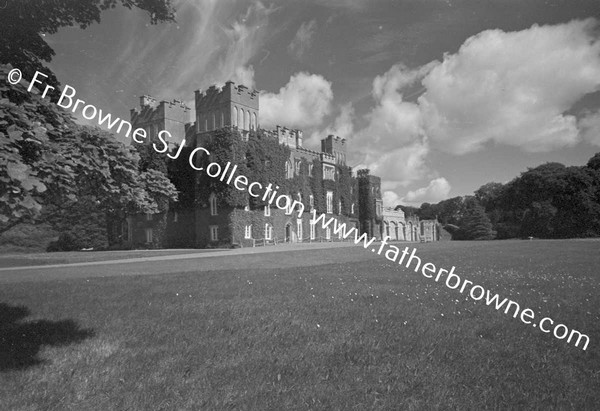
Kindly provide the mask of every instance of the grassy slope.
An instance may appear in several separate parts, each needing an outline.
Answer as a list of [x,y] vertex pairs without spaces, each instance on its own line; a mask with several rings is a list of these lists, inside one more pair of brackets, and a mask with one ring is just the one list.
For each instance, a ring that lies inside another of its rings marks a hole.
[[[63,264],[126,259],[133,258],[163,256],[167,255],[190,254],[218,251],[217,249],[183,249],[163,250],[158,249],[154,250],[135,250],[113,251],[85,251],[59,252],[49,253],[45,252],[27,253],[18,253],[0,254],[0,268],[56,264]],[[226,252],[230,249],[218,249],[222,251]]]
[[[229,270],[180,275],[81,279],[62,281],[4,284],[0,289],[0,331],[0,409],[415,409],[552,408],[595,409],[600,402],[600,306],[599,241],[517,241],[483,243],[453,243],[417,245],[418,255],[441,266],[456,266],[458,273],[522,304],[591,336],[590,346],[586,352],[526,325],[483,304],[467,300],[458,293],[356,247],[331,250],[341,262],[319,266],[277,269],[237,266]],[[15,322],[19,316],[17,306],[27,306],[32,315]],[[366,255],[363,262],[343,263],[358,252]],[[317,259],[321,250],[306,255]]]

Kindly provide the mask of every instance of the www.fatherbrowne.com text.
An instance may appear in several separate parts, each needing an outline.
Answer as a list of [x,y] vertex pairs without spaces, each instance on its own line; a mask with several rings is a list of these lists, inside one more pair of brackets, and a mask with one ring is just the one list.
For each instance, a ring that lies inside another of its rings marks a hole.
[[[323,229],[332,228],[333,233],[345,239],[353,235],[354,244],[360,244],[378,255],[384,254],[385,258],[400,265],[406,261],[406,268],[413,266],[415,271],[436,282],[443,280],[448,288],[464,293],[477,302],[485,298],[486,305],[492,305],[498,310],[504,309],[506,315],[513,309],[513,318],[518,318],[524,323],[540,329],[544,333],[552,333],[555,338],[562,340],[566,338],[568,343],[572,343],[576,346],[583,342],[582,350],[586,350],[589,344],[589,337],[576,330],[570,330],[565,324],[556,324],[550,317],[544,317],[538,322],[534,321],[535,313],[529,308],[521,309],[519,303],[505,298],[501,300],[497,293],[493,295],[482,286],[461,278],[455,271],[454,265],[450,270],[442,268],[437,269],[433,263],[428,262],[422,264],[421,258],[416,255],[416,249],[407,247],[401,252],[399,248],[388,243],[390,237],[385,237],[377,247],[370,248],[376,241],[375,237],[369,238],[365,232],[359,236],[359,231],[354,227],[347,229],[345,223],[340,224],[335,218],[326,219],[326,214],[317,215],[314,209],[310,223],[315,225],[320,222]],[[276,199],[278,186],[273,187],[270,182],[266,188],[257,182],[250,182],[246,176],[238,175],[234,177],[237,167],[228,162],[223,169],[219,163],[210,163],[206,168],[206,173],[213,178],[217,178],[228,185],[232,183],[237,190],[243,191],[247,190],[250,195],[257,198],[262,196],[262,201],[266,201],[291,214],[292,210],[297,210],[299,219],[304,211],[304,205],[299,201],[292,201],[289,195],[281,194]],[[82,116],[87,120],[97,119],[98,125],[107,127],[109,131],[116,127],[115,132],[120,133],[125,127],[125,137],[131,136],[135,142],[141,144],[148,137],[143,127],[133,130],[132,123],[111,115],[80,99],[75,99],[76,91],[72,86],[65,85],[57,102],[60,107],[74,111],[80,106]],[[154,150],[159,153],[167,153],[168,158],[177,159],[185,145],[185,138],[174,155],[170,154],[167,140],[173,138],[168,131],[162,130],[157,134],[162,148],[153,143]],[[202,147],[197,147],[189,154],[189,165],[197,171],[203,171],[203,167],[197,167],[194,162],[194,156],[201,152],[210,155],[209,151]],[[11,85],[21,82],[22,76],[20,69],[11,69],[7,79]],[[49,77],[41,72],[36,71],[27,89],[31,93],[36,83],[42,84],[41,79]],[[40,97],[44,97],[55,88],[47,84]]]

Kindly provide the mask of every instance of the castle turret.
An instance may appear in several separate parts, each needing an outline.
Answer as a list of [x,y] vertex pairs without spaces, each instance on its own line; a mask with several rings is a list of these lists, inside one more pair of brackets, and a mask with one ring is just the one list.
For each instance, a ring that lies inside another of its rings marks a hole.
[[243,85],[236,86],[233,82],[229,81],[221,88],[212,86],[203,92],[198,89],[195,93],[195,102],[197,131],[203,133],[225,127],[233,127],[243,131],[257,130],[259,126],[258,124],[259,102],[259,92],[255,90],[251,90]]
[[185,105],[182,100],[162,101],[157,103],[156,99],[148,95],[144,95],[140,97],[140,109],[131,109],[130,114],[131,122],[134,129],[139,128],[143,128],[146,132],[147,137],[144,142],[147,144],[157,141],[157,136],[162,130],[166,131],[171,135],[164,134],[164,138],[174,145],[180,144],[186,136],[185,125],[189,120],[190,108]]
[[337,136],[332,135],[328,135],[326,139],[321,140],[321,147],[322,151],[331,154],[335,157],[337,164],[342,165],[346,165],[346,140]]

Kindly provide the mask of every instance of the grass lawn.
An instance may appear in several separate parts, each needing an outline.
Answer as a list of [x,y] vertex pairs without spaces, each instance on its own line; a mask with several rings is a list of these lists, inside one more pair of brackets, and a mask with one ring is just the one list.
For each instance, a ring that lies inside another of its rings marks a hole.
[[156,250],[136,250],[114,251],[86,251],[56,252],[50,253],[46,252],[32,253],[12,253],[0,254],[0,268],[11,267],[76,263],[126,259],[133,258],[148,257],[183,254],[193,254],[206,252],[223,251],[227,251],[230,249],[185,249],[163,250],[158,249]]
[[[0,284],[0,410],[241,409],[272,410],[299,409],[581,409],[597,410],[600,402],[600,241],[508,241],[500,242],[414,244],[420,257],[441,267],[455,266],[458,274],[534,310],[539,317],[547,316],[591,337],[586,352],[479,302],[474,302],[457,292],[358,247],[277,253],[281,260],[301,257],[312,265],[276,269],[244,265],[244,257],[217,257],[230,262],[220,270],[213,268],[185,274],[124,276]],[[313,265],[325,253],[330,253],[327,264]],[[364,255],[357,263],[356,253]],[[330,263],[333,254],[338,262]]]

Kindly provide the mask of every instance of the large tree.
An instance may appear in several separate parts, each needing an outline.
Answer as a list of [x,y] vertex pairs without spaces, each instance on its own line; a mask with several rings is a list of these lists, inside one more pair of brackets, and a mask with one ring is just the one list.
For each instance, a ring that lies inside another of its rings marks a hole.
[[5,80],[9,67],[0,65],[0,234],[21,222],[30,222],[40,218],[43,211],[67,209],[81,199],[92,199],[97,209],[112,217],[122,216],[126,213],[154,213],[164,211],[169,201],[176,199],[176,190],[164,174],[152,168],[144,171],[139,168],[140,157],[133,147],[122,144],[111,134],[100,129],[77,125],[67,113],[56,105],[40,97],[38,89],[28,92],[24,84],[9,86]]
[[174,21],[174,10],[171,4],[171,0],[6,0],[0,3],[0,64],[10,64],[23,72],[24,78],[31,79],[36,70],[48,75],[47,84],[57,85],[58,81],[50,69],[44,65],[52,60],[55,53],[43,36],[47,34],[54,34],[62,27],[78,25],[82,30],[94,23],[99,23],[102,11],[115,7],[120,4],[130,9],[135,7],[148,12],[151,24]]

